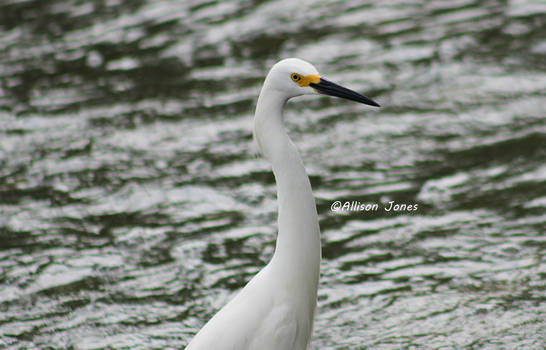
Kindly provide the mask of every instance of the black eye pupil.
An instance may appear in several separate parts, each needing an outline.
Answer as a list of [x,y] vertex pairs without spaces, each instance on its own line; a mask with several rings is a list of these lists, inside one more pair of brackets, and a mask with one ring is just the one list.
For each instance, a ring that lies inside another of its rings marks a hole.
[[300,78],[298,75],[294,74],[292,78],[295,80],[299,80]]

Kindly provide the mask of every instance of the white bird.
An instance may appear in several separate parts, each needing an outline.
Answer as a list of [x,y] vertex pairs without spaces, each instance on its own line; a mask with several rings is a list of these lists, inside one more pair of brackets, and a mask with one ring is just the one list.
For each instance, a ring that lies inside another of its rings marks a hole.
[[308,348],[312,332],[314,314],[316,306],[321,254],[320,232],[315,202],[309,180],[298,152],[285,130],[283,123],[283,108],[290,98],[302,95],[319,93],[343,98],[374,106],[379,106],[374,100],[322,78],[313,65],[300,59],[290,58],[276,63],[267,75],[258,99],[254,120],[254,136],[263,155],[271,163],[277,186],[278,210],[278,233],[274,255],[269,263],[229,302],[202,328],[188,345],[185,350],[304,350]]

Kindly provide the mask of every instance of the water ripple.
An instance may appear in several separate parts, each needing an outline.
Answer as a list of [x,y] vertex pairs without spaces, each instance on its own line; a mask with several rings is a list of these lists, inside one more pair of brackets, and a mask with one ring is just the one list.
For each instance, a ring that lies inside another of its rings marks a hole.
[[[276,228],[276,191],[269,165],[252,151],[252,114],[265,71],[281,57],[298,56],[315,63],[323,75],[377,99],[384,107],[376,112],[335,99],[304,97],[290,103],[285,116],[288,131],[302,154],[315,193],[322,231],[323,257],[313,348],[327,349],[368,348],[542,348],[545,332],[544,264],[546,217],[544,91],[545,82],[544,7],[531,1],[372,2],[258,1],[111,1],[92,3],[57,1],[6,1],[0,7],[0,343],[9,349],[160,349],[183,348],[203,323],[273,256]],[[331,211],[334,201],[378,204],[378,211]],[[385,211],[387,203],[418,205],[418,211]]]

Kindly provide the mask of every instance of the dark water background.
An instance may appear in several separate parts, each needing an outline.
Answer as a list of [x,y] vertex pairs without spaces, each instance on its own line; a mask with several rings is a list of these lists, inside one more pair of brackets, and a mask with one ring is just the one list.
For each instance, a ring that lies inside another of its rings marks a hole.
[[[546,5],[540,1],[202,1],[102,0],[0,1],[0,349],[181,349],[213,313],[268,261],[273,252],[276,229],[275,183],[267,162],[253,155],[251,130],[254,104],[267,69],[280,58],[295,56],[311,61],[324,76],[371,96],[385,106],[378,110],[326,97],[305,97],[290,103],[286,116],[288,131],[301,152],[316,195],[323,240],[322,274],[313,343],[313,349],[542,349],[546,341],[546,119]],[[419,205],[416,212],[332,212],[329,207],[335,200],[385,204],[389,201]]]

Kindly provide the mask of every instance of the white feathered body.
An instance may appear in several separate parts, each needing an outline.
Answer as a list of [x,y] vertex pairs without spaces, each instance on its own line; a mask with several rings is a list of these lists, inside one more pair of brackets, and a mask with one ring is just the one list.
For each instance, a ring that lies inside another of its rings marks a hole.
[[[302,94],[298,86],[290,81],[291,70],[297,70],[304,75],[318,74],[313,66],[301,60],[292,59],[283,61],[273,67],[267,77],[259,97],[254,122],[254,135],[262,153],[271,164],[276,179],[279,208],[278,224],[279,228],[274,256],[267,266],[262,270],[225,306],[201,329],[185,350],[304,350],[308,347],[312,332],[313,320],[316,303],[320,261],[321,257],[320,236],[316,207],[309,180],[298,152],[286,133],[283,123],[283,108],[288,98]],[[287,86],[283,86],[285,77]]]

